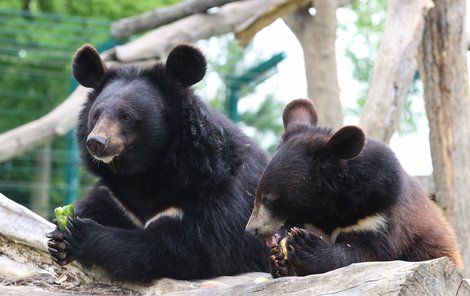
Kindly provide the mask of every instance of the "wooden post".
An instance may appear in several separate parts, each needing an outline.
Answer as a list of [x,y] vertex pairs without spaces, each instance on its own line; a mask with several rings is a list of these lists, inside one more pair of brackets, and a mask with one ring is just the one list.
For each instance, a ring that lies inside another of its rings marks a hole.
[[427,116],[429,121],[430,129],[430,140],[436,190],[436,198],[438,202],[444,209],[447,217],[456,230],[468,277],[470,269],[470,198],[469,194],[470,176],[470,99],[468,91],[465,27],[465,17],[466,5],[465,0],[440,0],[435,2],[435,8],[431,10],[426,19],[426,25],[419,56],[420,70],[423,82]]

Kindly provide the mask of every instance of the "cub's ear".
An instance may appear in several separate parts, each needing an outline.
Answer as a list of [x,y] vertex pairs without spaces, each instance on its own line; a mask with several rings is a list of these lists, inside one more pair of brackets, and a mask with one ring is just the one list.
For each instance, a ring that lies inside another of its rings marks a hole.
[[72,66],[73,75],[78,82],[82,85],[86,87],[94,87],[101,81],[104,76],[106,72],[106,67],[99,54],[93,46],[89,44],[85,44],[77,50],[74,56]]
[[193,46],[185,44],[183,44],[172,49],[167,59],[166,66],[166,74],[171,78],[179,82],[182,86],[187,87],[199,82],[205,76],[207,65],[206,59],[200,50]]
[[318,116],[316,112],[315,108],[313,104],[310,100],[306,99],[297,99],[290,102],[285,108],[283,114],[283,120],[284,128],[287,129],[287,127],[296,124],[305,124],[313,126],[316,126],[318,121]]
[[327,144],[327,145],[332,151],[334,155],[341,159],[348,159],[352,158],[356,156],[361,152],[365,145],[366,141],[366,137],[363,131],[359,127],[353,126],[345,126],[337,131],[331,138]]

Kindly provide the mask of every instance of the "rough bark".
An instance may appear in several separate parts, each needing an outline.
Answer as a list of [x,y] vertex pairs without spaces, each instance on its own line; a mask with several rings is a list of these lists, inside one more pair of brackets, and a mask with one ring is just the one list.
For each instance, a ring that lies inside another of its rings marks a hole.
[[359,125],[364,129],[369,136],[388,143],[399,123],[401,112],[404,107],[413,77],[417,69],[416,55],[422,38],[424,27],[424,18],[433,4],[431,0],[389,0],[388,5],[384,34],[372,72],[368,97],[361,116]]
[[426,19],[426,27],[420,51],[420,71],[424,86],[425,105],[430,128],[430,141],[437,201],[444,209],[447,216],[457,233],[467,274],[470,274],[470,217],[468,213],[470,206],[470,200],[467,195],[470,181],[470,98],[468,91],[465,30],[465,0],[442,0],[435,2],[435,8],[431,11]]
[[199,40],[227,33],[234,32],[238,26],[253,16],[259,11],[264,9],[271,0],[245,0],[225,5],[220,8],[218,12],[211,14],[196,14],[179,20],[149,32],[138,38],[122,46],[118,46],[106,54],[119,62],[127,63],[146,59],[163,57],[168,53],[171,48],[180,43],[193,43]]
[[317,13],[313,16],[309,14],[309,6],[301,7],[296,11],[283,17],[285,22],[296,36],[303,50],[307,80],[308,94],[309,98],[314,102],[319,112],[319,124],[325,126],[336,128],[342,126],[343,117],[339,91],[336,63],[336,53],[335,48],[337,21],[336,16],[336,10],[339,4],[337,0],[317,0],[313,2]]
[[221,6],[228,3],[238,1],[236,0],[187,0],[180,3],[168,7],[160,8],[146,12],[140,15],[122,19],[112,23],[111,28],[111,34],[114,38],[123,39],[127,38],[137,33],[164,25],[193,14],[206,12],[209,8]]
[[46,143],[56,137],[65,135],[76,123],[81,106],[85,101],[88,91],[86,88],[79,87],[62,103],[48,114],[36,120],[6,132],[0,135],[0,162],[7,160],[23,153],[28,150]]

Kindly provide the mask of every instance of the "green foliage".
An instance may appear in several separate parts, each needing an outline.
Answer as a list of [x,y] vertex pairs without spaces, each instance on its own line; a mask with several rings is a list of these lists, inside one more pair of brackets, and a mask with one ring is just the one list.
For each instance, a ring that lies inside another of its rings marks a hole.
[[26,9],[32,12],[48,12],[93,18],[104,19],[112,21],[142,13],[152,9],[169,5],[180,2],[182,0],[149,0],[145,1],[125,0],[113,1],[115,0],[41,0],[4,0],[0,3],[0,7],[4,7],[22,9]]

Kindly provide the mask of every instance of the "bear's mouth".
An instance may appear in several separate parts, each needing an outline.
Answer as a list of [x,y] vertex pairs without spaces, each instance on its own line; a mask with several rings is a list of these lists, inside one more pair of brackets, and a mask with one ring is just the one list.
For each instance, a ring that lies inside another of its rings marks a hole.
[[98,160],[104,163],[108,164],[112,162],[118,155],[118,154],[113,155],[109,156],[102,156],[98,157],[98,156],[92,154],[93,157]]
[[303,223],[297,223],[297,221],[289,220],[288,220],[284,222],[284,223],[273,235],[265,239],[266,246],[270,248],[272,248],[278,246],[281,239],[287,236],[288,230],[289,230],[294,227],[303,227]]
[[272,236],[265,240],[266,245],[268,248],[272,248],[277,246],[278,245],[280,240],[281,240],[281,236],[277,231],[276,233],[272,235]]

